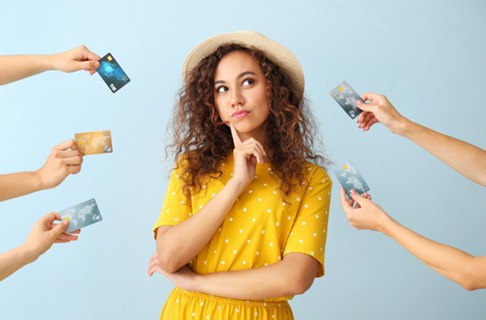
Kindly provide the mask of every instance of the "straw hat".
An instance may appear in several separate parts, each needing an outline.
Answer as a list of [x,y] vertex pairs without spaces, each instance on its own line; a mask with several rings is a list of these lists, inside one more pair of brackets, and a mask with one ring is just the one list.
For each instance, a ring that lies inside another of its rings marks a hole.
[[299,97],[303,97],[304,87],[304,76],[302,68],[295,56],[285,47],[261,34],[257,32],[248,30],[244,30],[235,32],[220,34],[207,39],[202,42],[192,49],[187,56],[183,65],[183,76],[186,77],[203,59],[211,54],[221,46],[229,44],[238,44],[250,48],[254,48],[264,52],[267,57],[273,62],[280,66],[290,79],[291,79]]

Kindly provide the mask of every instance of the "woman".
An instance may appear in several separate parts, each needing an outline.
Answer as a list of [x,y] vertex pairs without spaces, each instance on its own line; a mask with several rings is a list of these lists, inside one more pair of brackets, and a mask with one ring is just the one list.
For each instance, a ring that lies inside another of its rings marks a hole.
[[314,278],[324,275],[324,254],[330,198],[331,180],[323,168],[313,162],[327,162],[313,150],[315,130],[304,103],[304,77],[300,64],[288,49],[258,33],[250,31],[239,31],[215,36],[202,42],[189,53],[183,67],[184,83],[172,125],[176,165],[171,177],[161,213],[154,229],[158,251],[149,264],[149,275],[159,271],[177,285],[162,310],[161,319],[293,319],[292,312],[287,301],[294,295],[303,293],[312,285]]

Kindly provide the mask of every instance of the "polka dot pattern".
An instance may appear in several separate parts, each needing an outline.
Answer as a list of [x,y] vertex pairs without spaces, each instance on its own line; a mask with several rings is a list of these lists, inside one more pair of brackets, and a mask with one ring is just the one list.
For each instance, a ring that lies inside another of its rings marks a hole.
[[[271,170],[269,164],[257,164],[255,177],[247,188],[240,195],[220,227],[216,229],[212,238],[194,259],[194,270],[201,274],[234,270],[242,270],[267,266],[284,259],[286,254],[295,253],[305,253],[320,262],[316,277],[324,274],[324,257],[331,189],[332,185],[330,178],[323,169],[309,162],[304,170],[305,185],[292,193],[284,200],[281,195],[279,178]],[[173,171],[160,215],[154,227],[154,232],[159,226],[176,225],[198,214],[213,197],[217,201],[218,194],[230,178],[234,166],[231,155],[221,167],[222,175],[217,179],[210,179],[200,192],[191,194],[190,201],[182,192],[183,183],[177,176],[182,176],[182,168]],[[220,319],[212,314],[210,319]],[[199,313],[196,318],[205,319]],[[262,314],[258,312],[258,319]]]

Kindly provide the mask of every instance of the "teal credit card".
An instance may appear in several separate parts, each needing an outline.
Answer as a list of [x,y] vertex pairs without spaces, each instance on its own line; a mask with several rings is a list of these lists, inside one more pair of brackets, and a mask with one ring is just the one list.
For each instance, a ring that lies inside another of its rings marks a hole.
[[68,233],[82,228],[100,221],[103,219],[101,215],[95,199],[91,199],[66,209],[59,211],[60,216],[62,221],[66,220],[70,222],[67,231]]

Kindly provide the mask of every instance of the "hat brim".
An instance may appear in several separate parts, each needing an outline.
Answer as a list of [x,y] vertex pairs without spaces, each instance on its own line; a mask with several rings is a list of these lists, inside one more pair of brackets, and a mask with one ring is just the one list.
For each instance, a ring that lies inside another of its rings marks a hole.
[[245,30],[235,32],[220,34],[207,39],[202,42],[192,49],[187,56],[183,65],[183,76],[185,77],[205,58],[211,54],[221,46],[229,44],[238,44],[248,48],[254,48],[264,52],[267,57],[281,68],[293,82],[293,85],[297,92],[300,99],[303,95],[305,82],[302,68],[296,57],[287,48],[257,32]]

